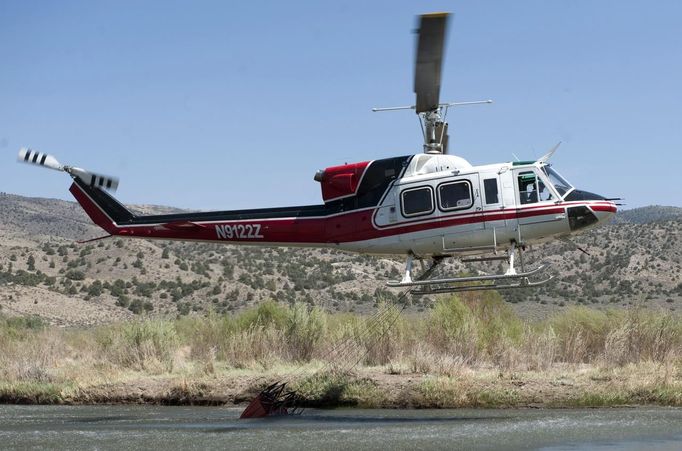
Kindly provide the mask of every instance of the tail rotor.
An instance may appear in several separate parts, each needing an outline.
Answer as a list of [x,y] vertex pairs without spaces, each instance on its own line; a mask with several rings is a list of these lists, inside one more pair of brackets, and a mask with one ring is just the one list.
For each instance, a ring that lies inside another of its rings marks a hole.
[[91,186],[112,191],[113,193],[117,189],[119,182],[118,178],[110,176],[94,173],[81,168],[61,164],[54,156],[28,148],[21,148],[17,157],[19,162],[35,165],[58,171],[65,172],[72,176]]

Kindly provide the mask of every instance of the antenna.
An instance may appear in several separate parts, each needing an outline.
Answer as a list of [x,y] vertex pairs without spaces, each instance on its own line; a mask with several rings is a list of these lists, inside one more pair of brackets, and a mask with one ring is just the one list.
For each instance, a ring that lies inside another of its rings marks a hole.
[[[488,100],[457,102],[443,103],[439,104],[435,110],[416,113],[419,115],[421,129],[424,136],[424,152],[430,154],[447,154],[449,137],[447,133],[448,128],[448,124],[445,120],[449,108],[452,107],[485,104],[492,104],[493,100],[487,99]],[[382,107],[372,108],[372,112],[379,112],[417,109],[415,104],[410,106]]]
[[[474,105],[483,104],[490,104],[494,101],[488,98],[487,100],[473,101],[442,103],[438,105],[439,109],[444,108],[458,106]],[[377,112],[392,111],[414,109],[416,108],[415,104],[410,106],[383,107],[376,107],[372,108],[371,112]]]

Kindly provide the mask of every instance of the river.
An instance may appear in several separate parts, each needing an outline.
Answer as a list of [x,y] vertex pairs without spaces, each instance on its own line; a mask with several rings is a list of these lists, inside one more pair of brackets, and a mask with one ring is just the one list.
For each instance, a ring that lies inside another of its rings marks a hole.
[[299,416],[246,420],[237,419],[242,409],[213,407],[105,406],[24,406],[0,405],[0,449],[162,449],[166,451],[178,449],[285,449],[311,451],[321,449],[339,450],[354,449],[533,449],[556,450],[678,450],[682,449],[682,409],[665,408],[574,409],[556,410],[527,409],[499,410],[381,410],[349,409],[325,410],[309,409]]

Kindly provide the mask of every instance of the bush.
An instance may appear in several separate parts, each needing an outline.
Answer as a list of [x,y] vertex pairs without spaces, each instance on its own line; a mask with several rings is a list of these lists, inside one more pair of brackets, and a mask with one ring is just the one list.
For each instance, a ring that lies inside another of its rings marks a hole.
[[563,361],[574,363],[587,362],[603,350],[610,323],[615,320],[614,311],[606,312],[580,306],[570,308],[549,320],[547,326],[551,327],[556,334],[559,345],[559,353],[558,358]]
[[288,308],[279,304],[272,300],[268,300],[255,308],[244,311],[237,317],[237,325],[239,329],[244,330],[257,326],[268,327],[273,327],[282,331],[286,326],[289,315]]
[[496,291],[490,291],[483,293],[464,293],[460,296],[452,296],[439,299],[428,318],[426,335],[432,347],[448,354],[460,357],[464,362],[481,361],[490,361],[497,364],[508,365],[512,364],[508,359],[518,357],[516,350],[520,349],[524,339],[524,326],[521,320]]
[[0,329],[6,332],[11,331],[17,332],[25,330],[32,331],[39,331],[44,329],[46,325],[42,318],[36,315],[32,315],[28,316],[7,317],[0,316]]
[[143,312],[144,308],[144,304],[142,300],[138,299],[134,299],[134,300],[130,302],[128,306],[127,306],[129,310],[135,314],[139,314]]
[[85,279],[85,275],[82,271],[76,270],[68,270],[65,275],[68,279],[73,280],[83,280]]
[[451,354],[460,355],[467,362],[476,358],[478,349],[478,325],[474,316],[469,308],[456,296],[440,298],[427,320],[427,340],[436,348]]
[[296,303],[287,313],[286,335],[291,350],[292,358],[302,361],[309,361],[314,350],[326,331],[326,323],[324,314],[317,308],[309,308],[306,304]]
[[173,323],[161,320],[146,320],[108,327],[97,339],[103,350],[113,362],[128,368],[159,373],[172,371],[174,366],[174,356],[178,346],[178,337]]
[[30,271],[35,271],[35,259],[33,255],[31,254],[30,254],[27,259],[27,269]]
[[88,295],[90,296],[97,297],[101,295],[102,293],[102,286],[103,288],[101,281],[97,280],[96,279],[90,286],[87,291]]

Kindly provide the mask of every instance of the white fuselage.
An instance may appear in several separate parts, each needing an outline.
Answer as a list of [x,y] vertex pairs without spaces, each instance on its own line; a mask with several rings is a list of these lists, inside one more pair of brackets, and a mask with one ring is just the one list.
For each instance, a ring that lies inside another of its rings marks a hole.
[[[402,177],[391,186],[372,216],[372,224],[378,231],[387,232],[384,236],[356,242],[339,243],[338,247],[350,251],[378,254],[398,254],[413,253],[419,256],[484,253],[508,248],[513,241],[523,245],[532,244],[586,230],[611,218],[615,213],[615,203],[604,200],[563,201],[568,192],[559,192],[543,169],[544,163],[505,163],[473,167],[458,157],[443,155],[420,155],[415,158]],[[596,221],[572,230],[567,209],[572,207],[585,207],[596,217]]]

